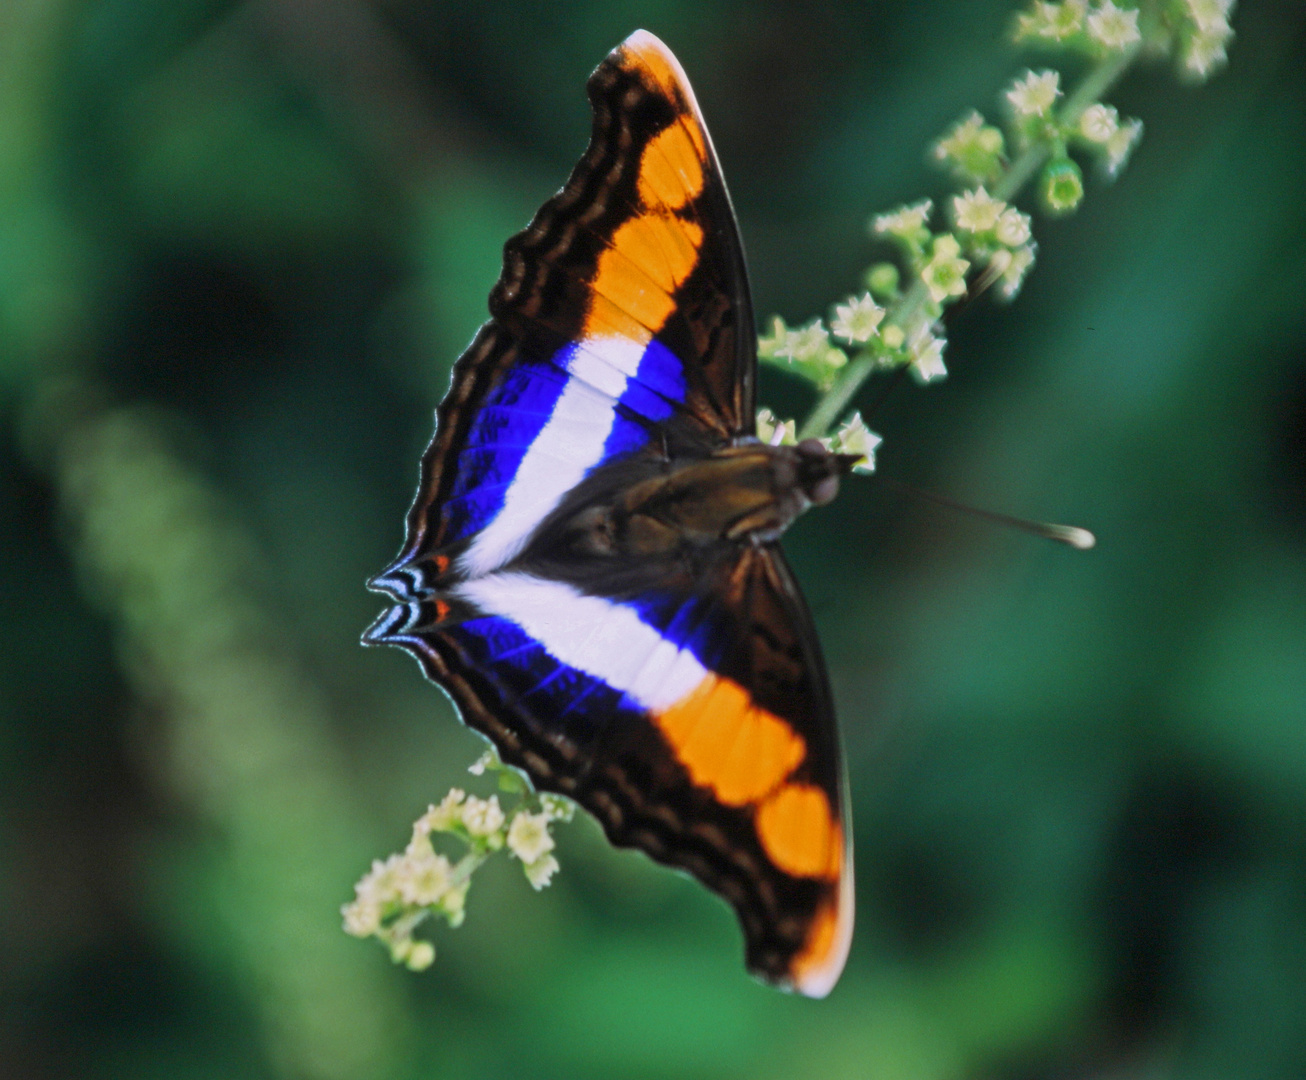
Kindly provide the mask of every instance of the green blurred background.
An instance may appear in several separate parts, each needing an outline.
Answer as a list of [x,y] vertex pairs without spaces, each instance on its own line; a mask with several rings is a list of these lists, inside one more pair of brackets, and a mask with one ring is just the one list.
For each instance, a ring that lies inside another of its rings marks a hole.
[[[744,976],[738,931],[724,906],[692,882],[606,845],[590,821],[560,830],[561,875],[539,896],[507,865],[478,874],[464,928],[439,933],[435,968],[417,977],[339,931],[339,907],[371,859],[403,846],[411,819],[465,774],[480,746],[403,654],[358,648],[358,634],[382,606],[362,585],[393,553],[448,367],[483,317],[502,243],[564,179],[589,135],[583,80],[608,50],[641,25],[665,38],[693,79],[731,186],[750,259],[757,312],[801,321],[852,290],[872,257],[866,214],[948,188],[925,164],[926,144],[972,105],[988,111],[1025,60],[1004,43],[1011,5],[987,1],[509,4],[376,0],[4,0],[0,5],[0,823],[0,1077],[363,1078],[466,1077],[1283,1078],[1306,1076],[1306,471],[1306,12],[1299,0],[1251,0],[1239,8],[1230,67],[1204,86],[1183,86],[1163,64],[1133,70],[1111,100],[1147,125],[1142,145],[1116,185],[1092,182],[1078,215],[1035,224],[1041,260],[1015,304],[974,303],[952,326],[946,383],[901,389],[877,415],[883,473],[998,510],[1093,527],[1100,547],[1084,555],[904,501],[874,480],[850,480],[839,502],[798,522],[787,541],[827,651],[851,766],[858,850],[858,930],[845,979],[825,1003],[780,996]],[[802,413],[811,392],[767,372],[761,398],[783,416]]]

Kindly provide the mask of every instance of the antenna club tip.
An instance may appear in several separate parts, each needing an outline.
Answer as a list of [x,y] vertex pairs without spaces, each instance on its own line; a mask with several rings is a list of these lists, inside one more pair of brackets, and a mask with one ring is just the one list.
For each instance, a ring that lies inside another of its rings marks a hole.
[[1083,528],[1072,526],[1057,525],[1050,528],[1049,534],[1051,538],[1058,540],[1078,550],[1088,550],[1094,548],[1096,544],[1096,536],[1088,530]]

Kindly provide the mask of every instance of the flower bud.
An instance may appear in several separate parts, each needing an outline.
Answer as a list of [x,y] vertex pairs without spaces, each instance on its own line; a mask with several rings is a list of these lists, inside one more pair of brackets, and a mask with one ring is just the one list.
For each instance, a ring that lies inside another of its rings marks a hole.
[[893,263],[877,263],[868,270],[865,277],[866,284],[872,295],[883,301],[892,300],[897,294],[899,283],[899,270]]
[[1068,158],[1063,157],[1049,162],[1043,171],[1040,181],[1040,193],[1047,210],[1054,214],[1064,214],[1073,211],[1081,200],[1084,192],[1082,174],[1077,164]]

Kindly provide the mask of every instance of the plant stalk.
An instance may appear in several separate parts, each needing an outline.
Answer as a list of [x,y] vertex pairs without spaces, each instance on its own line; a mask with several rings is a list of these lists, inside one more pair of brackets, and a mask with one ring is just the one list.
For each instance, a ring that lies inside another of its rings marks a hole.
[[[863,351],[844,369],[831,387],[820,398],[798,432],[799,439],[825,437],[876,367],[871,356]],[[1105,59],[1090,71],[1066,100],[1061,113],[1062,124],[1073,126],[1087,107],[1099,99],[1125,72],[1137,56],[1140,47],[1135,45]],[[993,186],[991,195],[1009,203],[1046,162],[1050,153],[1048,145],[1040,143],[1026,148],[1011,162]],[[919,276],[886,313],[884,325],[895,325],[906,331],[928,299],[928,288]]]

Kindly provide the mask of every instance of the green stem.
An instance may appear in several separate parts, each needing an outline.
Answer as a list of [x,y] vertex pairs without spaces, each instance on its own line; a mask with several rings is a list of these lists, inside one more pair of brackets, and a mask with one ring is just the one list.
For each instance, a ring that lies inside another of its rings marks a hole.
[[[846,367],[830,389],[823,394],[799,431],[799,438],[825,437],[876,366],[869,354],[862,353]],[[1139,45],[1134,45],[1108,57],[1091,70],[1066,100],[1060,114],[1061,123],[1067,128],[1076,124],[1085,109],[1096,101],[1119,79],[1138,55]],[[1004,201],[1011,201],[1045,163],[1050,153],[1050,146],[1040,142],[1026,148],[1011,162],[992,188],[991,195]],[[910,287],[889,309],[884,320],[884,326],[895,325],[906,331],[928,299],[928,288],[918,277]]]
[[473,849],[467,853],[454,865],[449,874],[449,880],[453,888],[460,886],[470,879],[473,874],[489,857],[489,851],[480,851]]
[[821,437],[830,429],[874,368],[873,360],[864,353],[851,361],[835,384],[819,399],[798,433],[798,439]]

